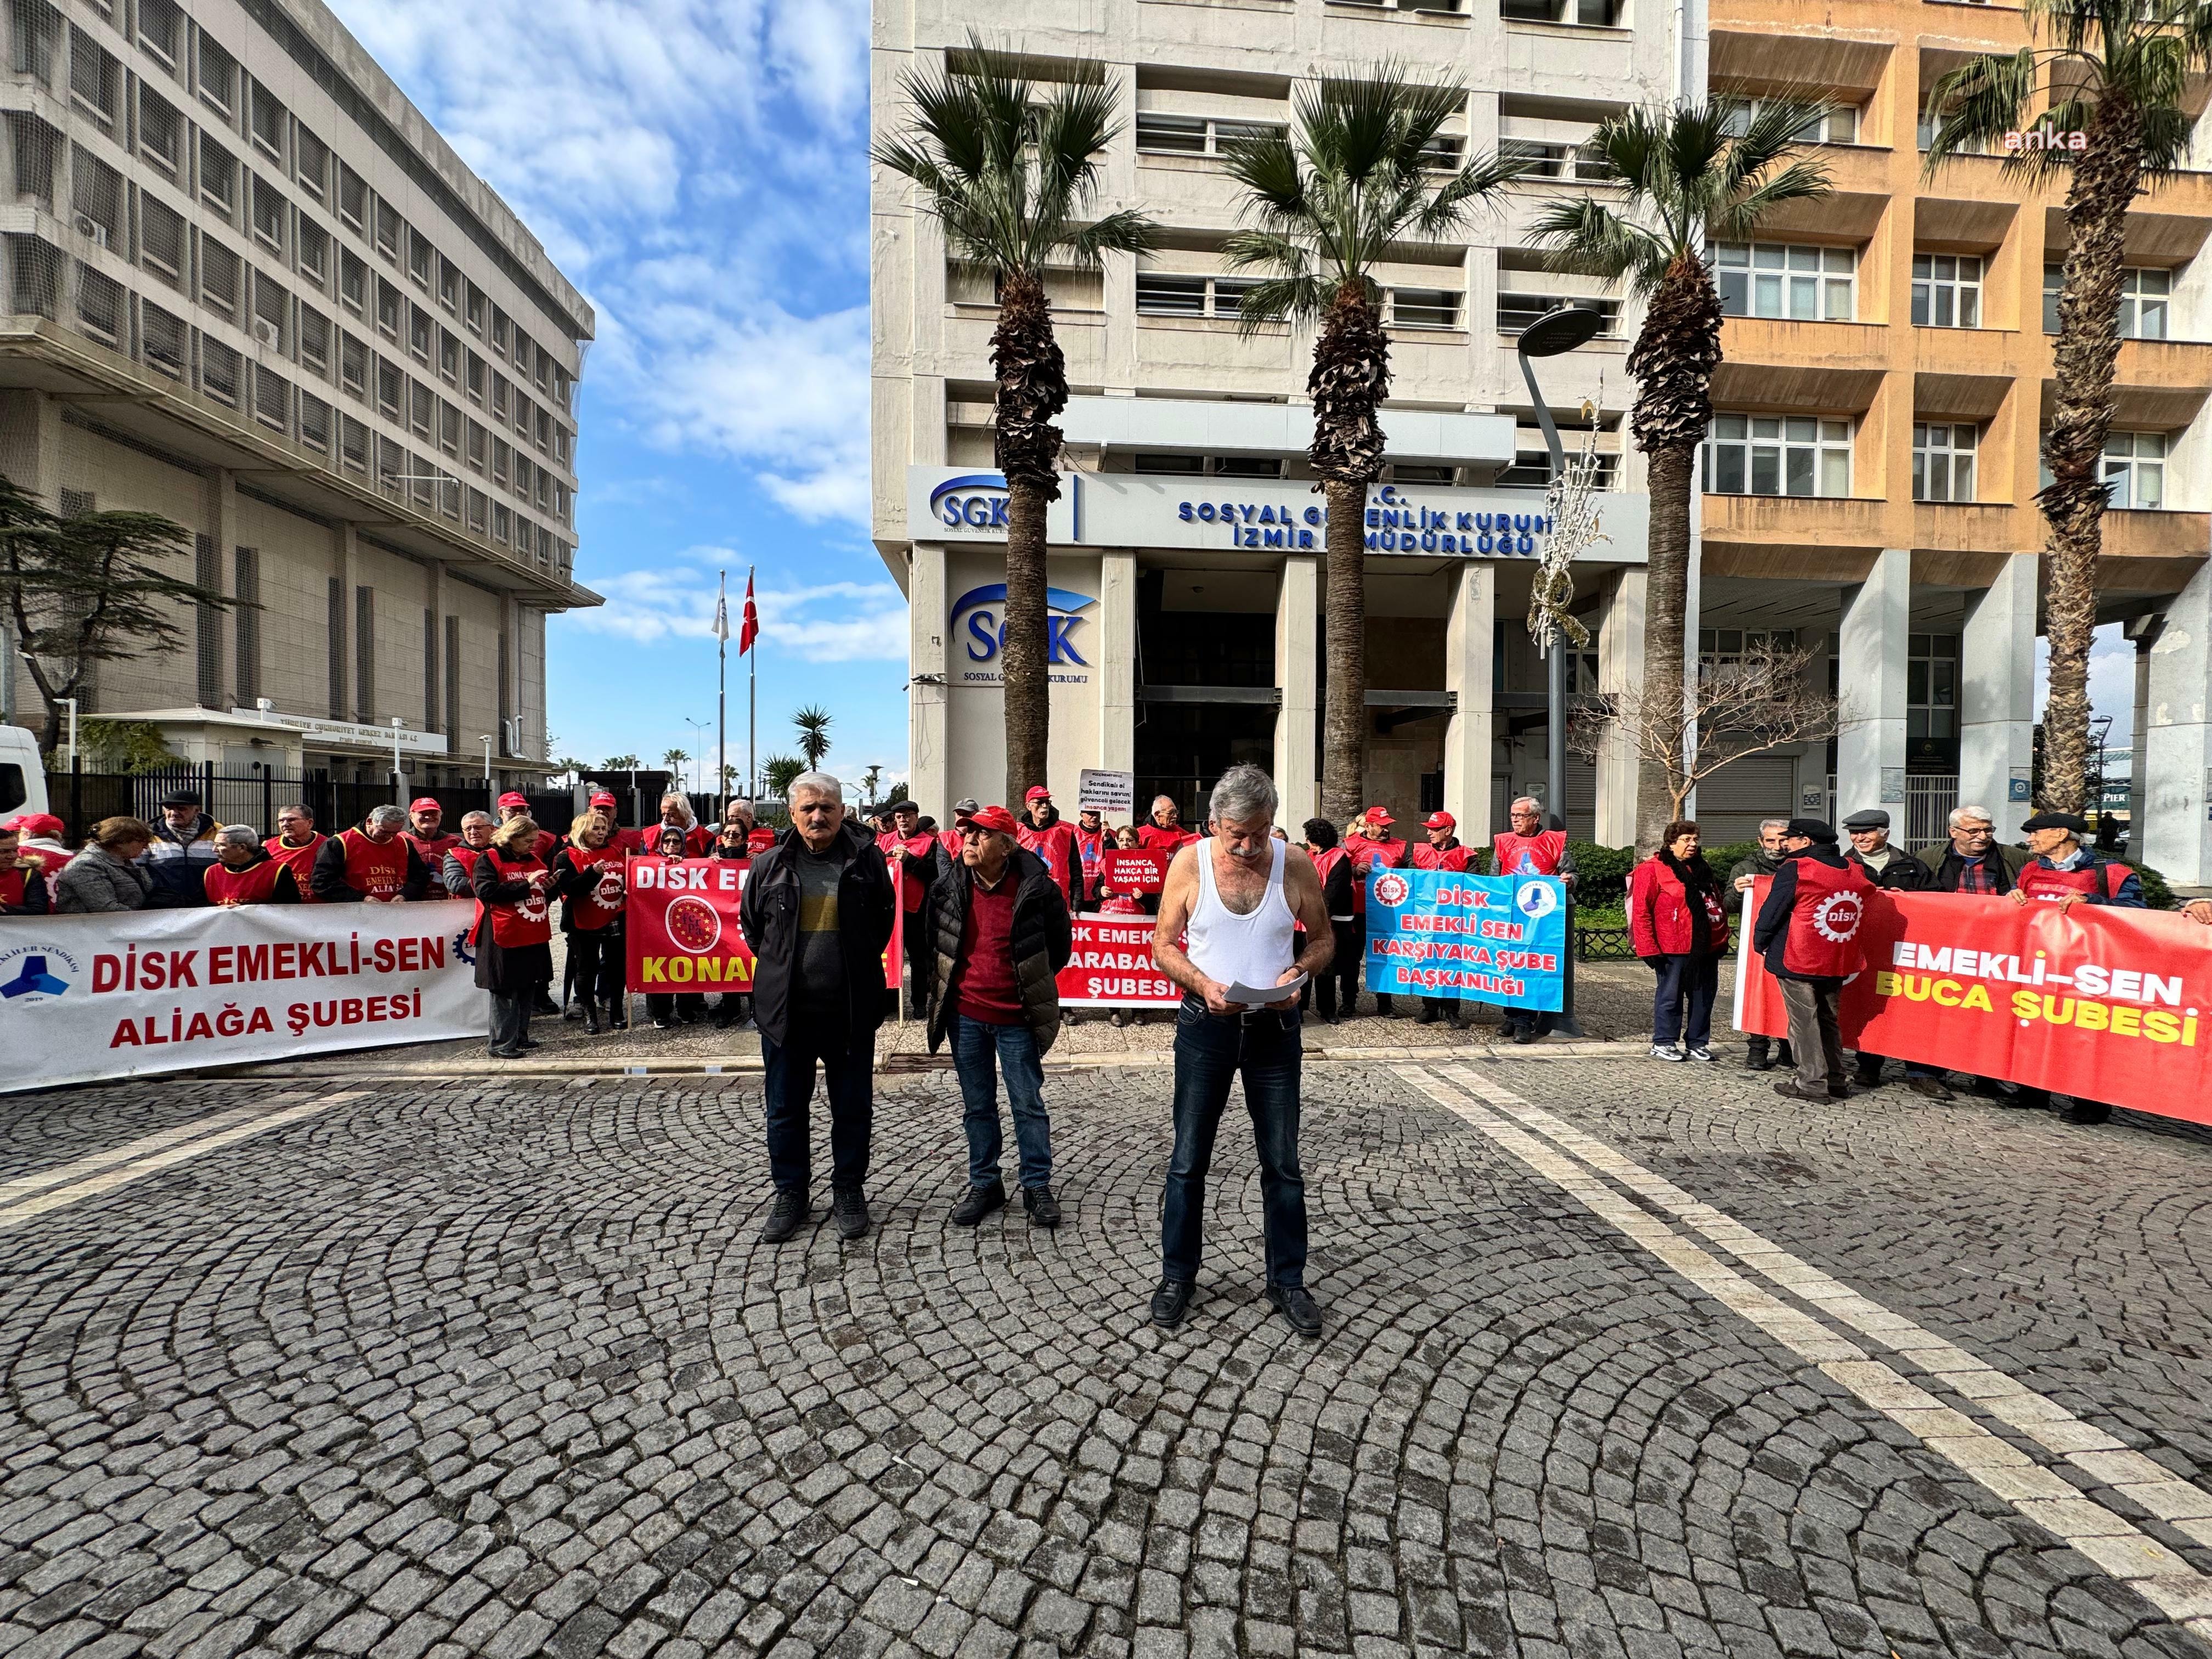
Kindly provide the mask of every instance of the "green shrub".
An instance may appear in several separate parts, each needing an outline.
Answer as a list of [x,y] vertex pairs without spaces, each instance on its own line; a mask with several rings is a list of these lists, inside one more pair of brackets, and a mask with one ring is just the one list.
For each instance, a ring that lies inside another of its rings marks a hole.
[[2140,881],[2148,907],[2154,910],[2172,910],[2179,908],[2179,902],[2164,876],[2155,870],[2138,864],[2132,866]]

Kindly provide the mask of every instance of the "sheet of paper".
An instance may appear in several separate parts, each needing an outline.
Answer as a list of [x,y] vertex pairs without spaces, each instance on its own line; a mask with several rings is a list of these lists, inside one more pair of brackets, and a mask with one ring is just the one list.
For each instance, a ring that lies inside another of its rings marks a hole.
[[1255,988],[1239,983],[1232,984],[1224,994],[1224,1000],[1231,1003],[1247,1006],[1259,1006],[1297,997],[1308,981],[1308,975],[1301,974],[1285,985],[1266,988]]

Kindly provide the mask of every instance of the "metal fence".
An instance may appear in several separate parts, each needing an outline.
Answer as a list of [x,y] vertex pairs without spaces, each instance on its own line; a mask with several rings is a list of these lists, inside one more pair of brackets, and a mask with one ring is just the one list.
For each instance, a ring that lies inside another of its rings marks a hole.
[[1957,775],[1910,775],[1906,781],[1906,827],[1904,843],[1910,848],[1941,842],[1948,836],[1948,816],[1959,804],[1960,781]]
[[[426,793],[440,800],[449,832],[468,811],[492,811],[498,792],[483,785],[440,786],[398,794],[389,778],[375,783],[337,780],[319,770],[302,775],[272,768],[242,775],[219,771],[210,763],[139,774],[110,774],[75,770],[46,775],[51,811],[64,820],[70,845],[89,836],[91,826],[107,817],[128,816],[158,823],[161,797],[177,789],[197,793],[208,813],[221,823],[248,823],[273,836],[276,811],[289,803],[303,803],[313,815],[318,829],[328,833],[357,823],[375,806],[392,804],[405,807],[412,793]],[[525,792],[533,817],[543,825],[564,833],[577,807],[574,791]]]

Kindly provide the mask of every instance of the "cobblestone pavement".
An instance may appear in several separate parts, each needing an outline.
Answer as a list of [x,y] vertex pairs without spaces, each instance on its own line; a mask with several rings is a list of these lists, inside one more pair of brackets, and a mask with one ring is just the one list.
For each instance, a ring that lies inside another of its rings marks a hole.
[[[2107,1516],[2171,1563],[2147,1592],[2095,1542],[2075,1550],[1887,1409],[1692,1280],[1695,1237],[1655,1201],[1560,1179],[1443,1100],[1452,1066],[1310,1065],[1304,1140],[1324,1339],[1301,1342],[1261,1301],[1257,1176],[1248,1139],[1224,1126],[1200,1302],[1180,1334],[1147,1326],[1170,1077],[1162,1069],[1081,1071],[1051,1080],[1066,1226],[1048,1236],[1005,1213],[970,1233],[945,1221],[963,1176],[957,1090],[943,1073],[885,1079],[877,1115],[874,1232],[849,1246],[819,1222],[780,1250],[753,1243],[765,1192],[757,1077],[410,1085],[173,1082],[8,1098],[0,1115],[0,1655],[790,1655],[1480,1653],[1545,1656],[2212,1655],[2212,1523],[2145,1508],[2212,1486],[2212,1139],[2126,1115],[2098,1131],[1976,1105],[1932,1108],[1895,1088],[1808,1113],[1741,1073],[1558,1059],[1462,1067],[1470,1092],[1501,1088],[1706,1201],[1792,1254],[1801,1291],[1825,1273],[1936,1334],[2170,1473],[2164,1499],[2102,1452],[2069,1459],[1958,1397],[1944,1401],[2081,1501],[2057,1505],[2075,1533]],[[44,1178],[125,1145],[256,1104],[299,1116],[105,1191]],[[85,1193],[33,1214],[23,1194]]]

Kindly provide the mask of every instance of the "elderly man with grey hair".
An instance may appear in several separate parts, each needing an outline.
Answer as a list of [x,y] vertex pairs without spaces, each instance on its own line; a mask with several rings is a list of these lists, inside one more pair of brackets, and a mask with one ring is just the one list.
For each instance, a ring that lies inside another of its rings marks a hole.
[[775,1197],[759,1237],[767,1244],[790,1239],[808,1219],[811,1194],[810,1107],[817,1063],[825,1077],[831,1116],[832,1214],[842,1237],[857,1240],[870,1224],[865,1194],[872,1133],[873,1044],[886,1006],[882,957],[892,933],[895,903],[887,863],[872,832],[848,816],[838,779],[811,771],[794,779],[787,793],[793,828],[753,861],[738,910],[740,929],[754,957],[753,1015],[763,1042],[768,1152]]
[[203,878],[208,903],[225,908],[258,903],[299,903],[303,898],[290,865],[272,856],[264,846],[259,830],[249,825],[232,824],[219,830],[213,839],[218,861],[206,869]]
[[[1200,1263],[1206,1177],[1231,1084],[1241,1079],[1260,1163],[1268,1299],[1300,1335],[1319,1335],[1322,1315],[1304,1285],[1308,1232],[1303,1176],[1298,1157],[1302,1048],[1299,988],[1332,959],[1335,943],[1320,878],[1307,852],[1272,835],[1278,792],[1265,771],[1245,763],[1225,772],[1211,794],[1208,837],[1176,853],[1166,876],[1153,943],[1154,960],[1184,992],[1175,1040],[1174,1143],[1163,1200],[1163,1276],[1152,1300],[1151,1316],[1162,1328],[1179,1325],[1188,1312]],[[1265,996],[1278,986],[1288,988],[1280,1000],[1231,1000],[1239,988]]]
[[433,873],[401,831],[407,823],[405,811],[394,805],[374,807],[358,826],[329,837],[318,852],[309,885],[315,900],[321,902],[387,902],[422,899],[429,889]]
[[[1785,860],[1782,845],[1790,823],[1786,817],[1763,818],[1759,827],[1757,848],[1748,855],[1736,861],[1728,872],[1734,903],[1741,908],[1744,896],[1760,878],[1776,877]],[[1776,1041],[1779,1046],[1778,1062],[1785,1071],[1793,1068],[1796,1063],[1789,1038],[1772,1039],[1763,1034],[1748,1034],[1747,1040],[1746,1068],[1760,1072],[1772,1070],[1778,1060],[1772,1051]]]

